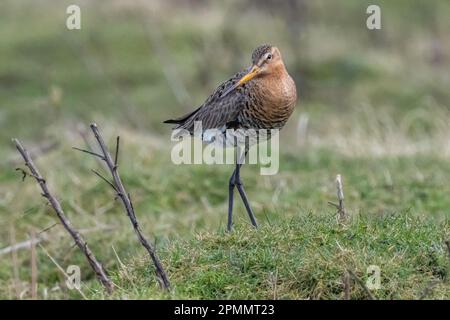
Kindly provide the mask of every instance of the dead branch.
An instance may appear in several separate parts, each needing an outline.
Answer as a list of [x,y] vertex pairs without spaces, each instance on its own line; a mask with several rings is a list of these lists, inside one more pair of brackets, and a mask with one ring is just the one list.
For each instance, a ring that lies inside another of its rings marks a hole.
[[[34,239],[31,239],[17,243],[15,243],[7,247],[0,249],[0,256],[5,254],[14,253],[20,250],[25,249],[29,249],[32,244],[38,244],[44,241],[51,240],[51,238],[47,234],[43,233],[47,231],[51,228],[59,223],[51,226],[39,232]],[[107,225],[99,227],[92,228],[80,229],[79,232],[81,234],[85,234],[99,231],[108,230],[112,230],[116,227]]]
[[100,175],[102,179],[108,182],[120,199],[131,222],[138,239],[147,251],[151,258],[156,269],[156,272],[162,286],[166,289],[170,289],[170,283],[167,275],[158,257],[157,257],[155,249],[151,243],[149,243],[143,235],[139,224],[136,217],[130,195],[127,192],[121,180],[118,170],[118,164],[117,164],[119,148],[119,137],[116,141],[115,159],[114,161],[98,129],[97,125],[93,122],[90,126],[101,150],[101,154],[111,174],[113,181],[112,183],[102,176]]
[[48,237],[45,235],[39,235],[33,239],[13,244],[13,245],[3,248],[0,251],[0,256],[5,254],[12,253],[16,252],[22,249],[29,249],[33,243],[36,244],[46,239]]
[[37,233],[37,235],[40,235],[48,231],[59,224],[57,221],[56,223],[55,223],[50,226],[45,228]]
[[[28,151],[31,157],[35,159],[50,152],[59,147],[59,143],[54,141],[48,141],[38,145],[37,145],[33,147]],[[21,160],[20,156],[15,157],[14,155],[14,158],[10,159],[8,163],[9,165],[14,166],[18,165],[20,164],[22,160]]]
[[354,274],[351,270],[347,270],[348,274],[361,286],[371,301],[372,300],[376,300],[375,298],[362,280]]
[[109,185],[117,192],[118,192],[118,191],[113,183],[111,182],[101,174],[97,171],[93,169],[90,170]]
[[75,147],[71,147],[74,149],[88,154],[98,157],[102,160],[104,160],[104,159],[101,155],[91,151]]
[[[99,153],[97,152],[95,152],[95,148],[92,142],[90,141],[89,137],[90,131],[90,127],[89,129],[83,125],[81,124],[79,124],[78,132],[83,140],[86,146],[86,149],[83,150],[86,150],[91,151],[97,154]],[[102,159],[97,156],[95,156],[96,161],[104,168],[107,169],[107,167],[105,163]]]
[[337,196],[338,200],[338,204],[331,202],[329,202],[329,204],[335,207],[338,211],[339,216],[339,220],[342,222],[346,221],[347,217],[347,213],[344,204],[344,194],[343,189],[342,178],[340,174],[339,173],[336,177]]
[[44,178],[42,177],[25,148],[22,145],[18,139],[12,139],[17,149],[21,155],[30,171],[31,175],[35,178],[41,189],[44,197],[48,200],[62,224],[63,226],[72,237],[79,248],[83,253],[100,281],[105,287],[108,293],[112,293],[113,289],[113,284],[107,275],[103,267],[94,256],[87,244],[78,231],[74,229],[71,223],[66,216],[58,200],[51,194]]

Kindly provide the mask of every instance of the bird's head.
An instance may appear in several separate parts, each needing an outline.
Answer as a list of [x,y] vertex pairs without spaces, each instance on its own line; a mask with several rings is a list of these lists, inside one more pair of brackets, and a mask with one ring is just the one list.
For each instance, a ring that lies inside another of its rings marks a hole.
[[222,96],[224,96],[238,87],[242,85],[255,78],[262,77],[270,75],[276,75],[280,70],[284,70],[284,64],[282,59],[281,54],[278,48],[271,45],[265,44],[259,46],[253,51],[252,56],[252,66],[249,68],[247,73],[233,86],[226,91]]
[[255,75],[261,75],[268,74],[274,71],[277,67],[284,66],[282,59],[281,54],[278,48],[271,45],[266,44],[258,47],[253,51],[252,56],[252,66],[250,71],[254,71]]

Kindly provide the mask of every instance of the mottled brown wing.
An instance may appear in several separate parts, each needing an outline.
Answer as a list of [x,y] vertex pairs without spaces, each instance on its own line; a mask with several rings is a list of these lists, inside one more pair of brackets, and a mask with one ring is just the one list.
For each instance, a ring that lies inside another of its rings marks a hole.
[[185,129],[192,133],[194,129],[194,122],[201,121],[203,130],[216,128],[217,129],[221,129],[225,128],[226,124],[235,121],[239,113],[243,108],[245,104],[246,96],[243,91],[243,88],[239,87],[222,97],[222,94],[236,83],[241,78],[246,74],[246,71],[241,71],[228,80],[219,85],[215,90],[201,106],[192,112],[179,118],[165,121],[165,123],[173,123],[178,124],[172,129]]

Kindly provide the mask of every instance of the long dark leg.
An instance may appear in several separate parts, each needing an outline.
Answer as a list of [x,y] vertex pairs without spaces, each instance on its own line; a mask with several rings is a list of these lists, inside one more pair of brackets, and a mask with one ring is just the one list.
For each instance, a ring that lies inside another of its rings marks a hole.
[[240,165],[239,156],[240,158],[240,153],[239,149],[237,149],[236,158],[236,167],[231,176],[229,182],[229,199],[228,214],[227,231],[230,232],[232,227],[233,221],[232,223],[233,218],[232,215],[233,211],[234,199],[234,189],[236,185],[236,173]]
[[247,149],[243,154],[243,158],[239,158],[240,156],[240,152],[238,148],[237,153],[237,159],[241,160],[236,162],[236,167],[231,176],[229,182],[229,198],[228,217],[227,230],[231,232],[232,224],[232,216],[234,201],[234,189],[236,186],[238,190],[253,226],[256,228],[258,227],[254,214],[251,208],[245,191],[243,185],[242,181],[240,177],[240,169],[248,151]]
[[242,164],[237,164],[234,174],[235,183],[241,197],[246,209],[252,224],[255,228],[258,228],[257,222],[253,212],[249,204],[247,196],[244,189],[243,184],[240,177],[240,168]]
[[230,231],[231,231],[232,225],[232,216],[234,199],[234,195],[235,179],[236,169],[235,169],[232,174],[229,181],[229,200],[228,213],[228,217],[227,230]]

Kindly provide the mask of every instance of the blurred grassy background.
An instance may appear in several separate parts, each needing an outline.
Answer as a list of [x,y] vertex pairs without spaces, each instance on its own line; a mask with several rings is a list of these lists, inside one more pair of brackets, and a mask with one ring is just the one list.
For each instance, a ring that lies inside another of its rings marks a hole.
[[[72,150],[72,146],[84,147],[89,139],[88,123],[95,121],[112,144],[117,134],[122,138],[121,173],[134,201],[145,231],[157,237],[159,245],[176,238],[190,239],[195,232],[216,230],[226,222],[227,182],[232,167],[175,166],[170,161],[169,127],[161,125],[163,120],[182,114],[201,104],[218,83],[250,64],[251,50],[261,43],[275,44],[280,48],[290,73],[296,81],[300,98],[297,109],[281,135],[281,171],[276,177],[260,177],[255,166],[246,167],[243,173],[252,204],[260,221],[282,221],[306,212],[332,213],[326,202],[335,198],[333,177],[339,172],[344,176],[348,207],[351,213],[377,214],[407,212],[441,221],[449,218],[450,168],[450,39],[450,1],[414,1],[255,1],[76,1],[82,9],[82,30],[68,31],[65,26],[66,7],[75,1],[22,1],[2,0],[0,11],[0,248],[28,239],[31,230],[40,231],[56,223],[52,213],[29,178],[22,184],[20,174],[14,170],[21,162],[10,142],[11,137],[19,137],[30,150],[44,150],[36,162],[76,226],[89,231],[88,242],[108,268],[117,267],[116,255],[126,261],[141,252],[126,218],[107,186],[89,171],[99,164],[93,159]],[[0,297],[15,298],[30,282],[30,250],[20,250],[15,258],[8,254],[0,257]],[[46,232],[47,240],[43,244],[61,265],[86,264],[58,225]],[[43,288],[53,288],[63,279],[47,256],[39,250],[39,297],[44,298]],[[379,4],[382,10],[382,30],[371,31],[366,28],[366,9],[369,4]],[[61,288],[46,294],[51,298],[75,296]],[[237,224],[246,224],[244,212],[239,206]],[[84,268],[83,278],[90,284],[93,276]],[[449,234],[447,224],[442,233]]]

